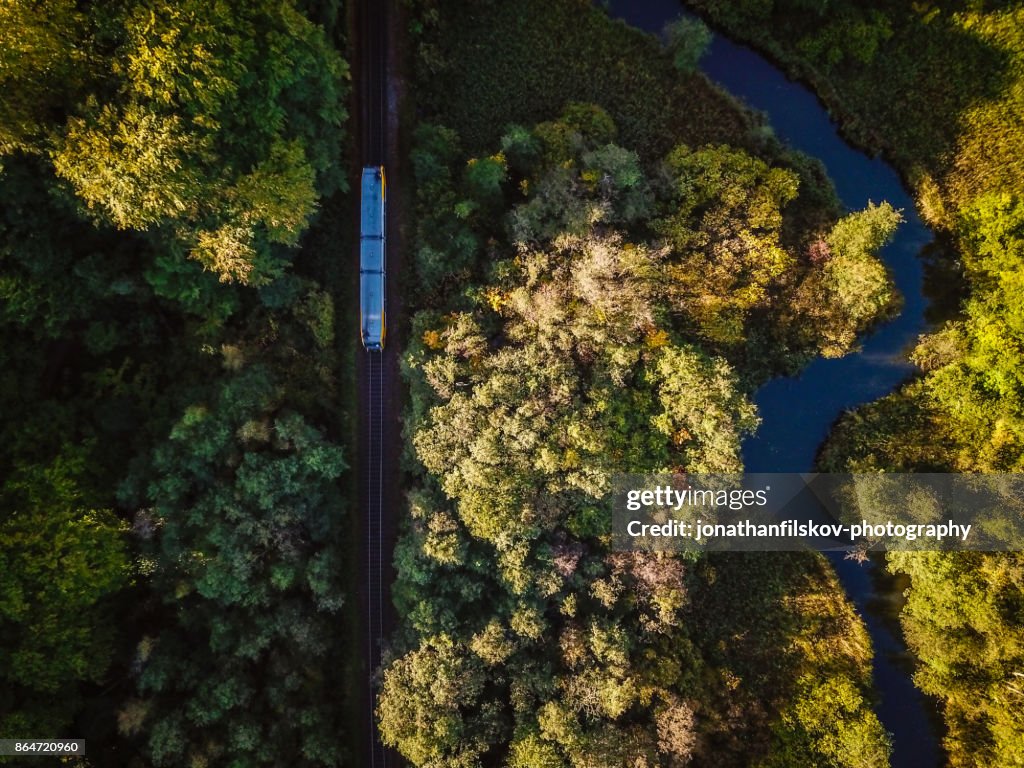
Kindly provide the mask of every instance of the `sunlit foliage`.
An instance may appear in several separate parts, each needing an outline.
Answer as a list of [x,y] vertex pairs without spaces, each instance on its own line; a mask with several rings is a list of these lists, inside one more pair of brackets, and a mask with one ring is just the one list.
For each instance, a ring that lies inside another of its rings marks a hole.
[[[336,526],[347,520],[338,482],[346,466],[333,434],[337,411],[334,286],[320,284],[346,228],[319,201],[344,188],[346,67],[334,46],[336,33],[311,20],[337,20],[335,3],[69,3],[0,2],[0,585],[0,737],[85,735],[96,760],[127,766],[218,764],[229,749],[243,765],[339,764],[348,759],[338,720],[344,638],[332,630],[347,604],[340,590],[344,557]],[[331,241],[291,272],[296,248],[320,215],[318,241]],[[255,740],[263,726],[272,730],[262,747]]]
[[122,229],[161,232],[173,238],[224,281],[267,283],[284,254],[274,245],[294,245],[313,212],[318,194],[329,194],[345,184],[338,166],[340,144],[333,133],[345,118],[343,95],[346,67],[319,28],[291,3],[217,3],[95,4],[82,11],[62,3],[45,13],[25,3],[5,3],[0,18],[0,35],[13,37],[1,54],[10,61],[2,69],[11,86],[0,123],[0,152],[20,150],[51,157],[56,174],[69,182],[81,204],[100,221]]
[[[819,560],[770,560],[748,572],[699,560],[609,551],[609,478],[616,471],[740,471],[739,440],[758,423],[739,368],[730,361],[754,359],[751,327],[782,335],[809,316],[775,310],[779,296],[817,288],[838,310],[819,320],[794,357],[825,350],[828,329],[847,340],[884,312],[891,285],[872,254],[899,220],[890,207],[871,208],[819,233],[854,263],[876,267],[878,281],[862,280],[867,296],[853,296],[857,273],[838,257],[834,269],[789,250],[782,234],[787,206],[799,196],[799,174],[730,146],[678,147],[654,165],[621,144],[615,122],[596,105],[569,103],[558,120],[507,128],[497,153],[466,159],[457,132],[427,123],[417,130],[413,161],[418,184],[416,269],[437,291],[423,297],[403,363],[412,396],[404,426],[419,469],[408,531],[398,546],[396,599],[410,631],[402,633],[402,651],[386,666],[378,711],[382,736],[417,766],[682,766],[694,759],[799,762],[831,766],[884,765],[888,742],[864,695],[870,652],[863,630],[841,598],[826,595],[828,574]],[[753,615],[764,617],[759,646],[723,658],[714,636],[733,633]],[[738,708],[747,715],[741,735],[729,712]],[[788,670],[784,682],[764,665]]]
[[[821,457],[825,466],[834,469],[991,472],[1020,471],[1024,464],[1024,393],[1021,380],[1024,291],[1024,36],[1024,3],[976,3],[948,0],[908,3],[885,0],[867,2],[780,0],[772,4],[726,0],[694,0],[728,29],[766,48],[816,87],[853,138],[890,155],[913,186],[923,218],[942,230],[959,253],[949,254],[945,280],[962,279],[967,284],[951,294],[966,297],[960,306],[942,307],[947,321],[921,340],[912,357],[921,369],[920,376],[893,395],[845,417]],[[889,566],[913,578],[903,622],[907,639],[922,665],[916,679],[921,688],[944,702],[948,735],[945,742],[952,766],[1019,766],[1024,738],[1019,691],[1022,578],[1017,555],[941,555],[892,557]]]

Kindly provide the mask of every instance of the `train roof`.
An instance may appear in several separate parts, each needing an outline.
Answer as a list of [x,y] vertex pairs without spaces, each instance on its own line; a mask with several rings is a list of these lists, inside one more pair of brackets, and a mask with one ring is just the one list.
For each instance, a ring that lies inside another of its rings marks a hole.
[[379,239],[361,239],[360,244],[360,272],[375,272],[379,273],[383,272],[385,268],[384,259],[384,241]]
[[367,346],[378,346],[383,344],[384,320],[384,276],[380,273],[363,273],[360,278],[361,332],[363,343]]
[[365,167],[363,171],[361,185],[360,282],[361,333],[363,344],[369,349],[381,349],[384,342],[385,318],[385,180],[383,167]]
[[361,237],[384,237],[384,203],[385,185],[383,169],[379,167],[367,167],[363,169],[361,184]]

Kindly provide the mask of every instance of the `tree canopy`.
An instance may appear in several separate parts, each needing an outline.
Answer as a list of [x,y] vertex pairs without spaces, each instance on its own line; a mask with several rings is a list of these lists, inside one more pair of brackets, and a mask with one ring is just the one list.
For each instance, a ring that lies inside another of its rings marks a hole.
[[[720,659],[707,640],[739,618],[716,603],[713,567],[699,558],[612,551],[610,544],[610,478],[615,472],[741,471],[740,439],[758,425],[747,382],[758,376],[753,327],[783,337],[798,323],[773,300],[815,287],[839,307],[827,320],[848,340],[885,310],[882,301],[864,316],[848,309],[824,261],[814,262],[785,242],[782,232],[786,207],[798,195],[799,175],[728,145],[680,146],[654,167],[616,141],[617,127],[600,107],[572,103],[557,120],[507,129],[499,152],[466,159],[453,129],[421,125],[413,155],[418,197],[417,271],[439,288],[416,313],[403,365],[412,396],[405,425],[417,469],[409,527],[396,551],[398,607],[410,627],[384,671],[378,713],[383,738],[417,766],[563,766],[684,765],[719,742],[726,751],[760,738],[758,754],[826,765],[885,764],[888,742],[865,697],[867,641],[845,603],[823,599],[814,610],[784,610],[787,631],[806,631],[826,613],[858,635],[856,652],[836,652],[834,667],[798,652],[785,663],[777,656],[788,643],[766,626],[764,659],[807,671],[803,682],[768,693],[741,659]],[[813,562],[758,564],[765,591],[733,583],[726,594],[748,591],[752,606],[811,591],[824,569]],[[869,261],[899,215],[879,207],[835,224],[837,249]],[[731,741],[718,700],[733,669],[743,669],[738,695],[750,716],[749,731]],[[832,344],[820,322],[797,354],[810,355]],[[849,751],[831,746],[838,730],[847,735]],[[883,269],[877,290],[892,291]]]
[[64,3],[45,13],[21,1],[5,4],[0,26],[19,39],[5,48],[12,96],[0,121],[0,152],[24,151],[49,158],[57,175],[68,182],[81,206],[104,224],[172,239],[223,280],[260,283],[271,279],[285,257],[277,245],[293,246],[314,211],[318,195],[331,193],[345,185],[339,167],[340,145],[334,134],[345,118],[343,95],[347,68],[322,31],[292,3],[178,3],[94,5],[83,11]]
[[[342,533],[351,520],[342,495],[347,464],[340,428],[339,387],[348,385],[336,354],[336,299],[347,296],[335,266],[338,244],[351,239],[347,223],[318,211],[342,206],[348,72],[334,3],[200,2],[35,3],[12,0],[0,4],[0,382],[0,737],[82,735],[96,764],[194,766],[200,763],[246,765],[340,765],[350,760],[342,733],[348,651],[348,554]],[[319,243],[295,261],[303,241]]]

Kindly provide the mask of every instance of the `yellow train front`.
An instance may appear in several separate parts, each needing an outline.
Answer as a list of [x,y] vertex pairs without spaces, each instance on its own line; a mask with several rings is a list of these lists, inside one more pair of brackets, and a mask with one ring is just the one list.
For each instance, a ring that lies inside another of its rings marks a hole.
[[360,281],[360,322],[362,343],[367,350],[380,351],[384,347],[386,331],[386,274],[385,245],[386,220],[385,205],[386,181],[383,166],[363,167],[361,183]]

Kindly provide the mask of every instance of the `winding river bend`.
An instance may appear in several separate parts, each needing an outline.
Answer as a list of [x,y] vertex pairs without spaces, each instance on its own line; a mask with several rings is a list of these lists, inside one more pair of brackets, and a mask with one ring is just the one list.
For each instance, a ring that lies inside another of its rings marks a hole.
[[[882,254],[904,299],[902,312],[864,339],[861,351],[836,360],[816,359],[796,377],[775,379],[764,385],[754,396],[763,422],[756,434],[743,443],[744,462],[748,472],[800,472],[812,469],[816,453],[836,418],[845,410],[876,399],[894,390],[911,371],[904,354],[926,327],[921,250],[933,240],[932,232],[919,220],[912,200],[895,171],[881,159],[873,159],[847,144],[813,94],[805,87],[790,80],[770,62],[752,50],[716,34],[700,66],[706,75],[753,108],[766,113],[777,136],[785,143],[823,162],[843,204],[852,211],[883,200],[902,210],[906,220]],[[867,626],[875,649],[873,679],[880,698],[876,711],[884,727],[893,735],[892,768],[934,768],[944,764],[934,704],[913,686],[911,664],[892,615],[892,592],[874,565],[861,566],[837,557],[831,559],[842,584]],[[612,0],[608,4],[610,14],[656,35],[683,13],[679,0]]]

